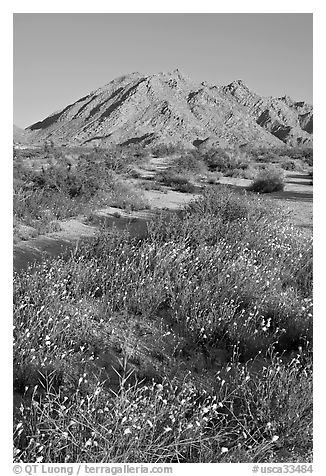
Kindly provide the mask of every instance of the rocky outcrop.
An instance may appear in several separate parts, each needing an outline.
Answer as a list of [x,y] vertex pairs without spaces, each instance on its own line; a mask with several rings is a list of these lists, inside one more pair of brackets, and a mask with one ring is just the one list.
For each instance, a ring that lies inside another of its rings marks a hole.
[[136,73],[120,77],[44,119],[27,128],[34,144],[41,143],[47,140],[57,144],[95,146],[106,146],[110,144],[130,144],[155,145],[160,143],[173,144],[180,143],[188,147],[200,144],[206,141],[213,144],[228,145],[281,146],[286,145],[311,144],[313,114],[311,106],[293,101],[289,98],[263,98],[254,93],[241,81],[235,81],[227,86],[214,86],[205,82],[196,83],[177,70],[171,72],[147,75]]

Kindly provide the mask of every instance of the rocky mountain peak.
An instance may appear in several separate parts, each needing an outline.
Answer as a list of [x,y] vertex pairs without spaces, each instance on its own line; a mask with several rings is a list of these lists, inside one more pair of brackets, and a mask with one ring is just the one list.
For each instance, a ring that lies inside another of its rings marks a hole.
[[103,146],[111,144],[141,143],[145,145],[161,143],[183,143],[187,148],[209,138],[212,143],[241,144],[251,144],[257,146],[277,146],[303,144],[312,144],[312,110],[304,106],[297,106],[287,98],[264,98],[252,92],[242,80],[236,80],[226,86],[217,87],[204,82],[193,81],[177,68],[172,71],[148,75],[137,72],[121,76],[76,101],[63,109],[32,125],[28,129],[35,143],[51,140],[56,143],[71,145]]
[[236,91],[244,90],[244,91],[248,92],[250,91],[248,87],[244,81],[240,79],[233,81],[226,86],[225,89],[231,91],[229,92],[233,93]]

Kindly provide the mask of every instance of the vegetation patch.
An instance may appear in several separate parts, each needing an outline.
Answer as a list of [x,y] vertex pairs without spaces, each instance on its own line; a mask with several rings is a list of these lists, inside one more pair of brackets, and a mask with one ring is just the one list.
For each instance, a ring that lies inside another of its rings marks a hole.
[[257,175],[249,189],[254,192],[263,193],[270,193],[274,192],[283,191],[285,186],[284,180],[284,176],[282,172],[276,169],[272,168],[266,168]]
[[185,193],[195,193],[197,189],[196,189],[195,185],[192,184],[187,177],[181,174],[177,173],[170,169],[159,174],[158,180],[163,184],[170,187],[174,190],[179,191]]
[[17,224],[33,227],[37,233],[45,233],[51,230],[57,221],[82,214],[86,215],[100,206],[113,206],[129,210],[136,210],[150,208],[140,191],[123,182],[122,173],[127,171],[129,167],[122,158],[118,158],[114,153],[98,151],[91,151],[75,156],[68,155],[62,156],[53,154],[45,160],[37,159],[35,163],[24,160],[20,155],[14,159],[14,216]]
[[249,193],[236,193],[223,186],[214,186],[180,213],[163,212],[149,224],[149,237],[139,240],[114,230],[104,232],[92,242],[82,246],[66,261],[59,259],[44,262],[14,277],[14,385],[16,402],[14,416],[15,462],[22,462],[255,462],[310,462],[312,453],[312,241],[292,226],[283,212],[266,198]]

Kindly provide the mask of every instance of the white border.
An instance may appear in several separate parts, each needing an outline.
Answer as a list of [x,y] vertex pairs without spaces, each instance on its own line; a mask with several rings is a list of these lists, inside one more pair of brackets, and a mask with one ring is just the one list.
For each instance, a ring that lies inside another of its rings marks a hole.
[[[314,474],[322,475],[322,468],[325,438],[324,407],[325,390],[323,385],[326,361],[323,348],[325,344],[325,320],[323,300],[326,267],[325,258],[324,241],[325,206],[324,208],[326,149],[324,142],[325,130],[325,80],[323,64],[325,60],[325,43],[324,31],[326,27],[323,2],[274,0],[273,2],[245,1],[221,2],[202,0],[198,2],[182,2],[174,0],[167,0],[163,2],[135,1],[114,1],[95,0],[89,2],[61,0],[44,2],[38,0],[20,1],[16,0],[1,6],[0,24],[3,68],[1,73],[2,81],[1,133],[2,145],[1,163],[2,183],[0,189],[1,214],[3,226],[2,233],[0,286],[2,301],[2,314],[1,351],[2,373],[1,416],[3,443],[0,447],[2,452],[2,461],[8,468],[8,472],[4,469],[3,474],[12,474],[11,388],[12,337],[11,322],[12,307],[11,303],[12,291],[11,277],[12,265],[12,215],[11,211],[12,195],[12,96],[13,90],[12,59],[13,55],[12,40],[12,13],[102,13],[205,13],[209,12],[220,13],[314,13],[314,109],[315,121],[314,148],[315,162],[314,185],[314,251],[315,325],[314,416]],[[208,473],[233,474],[251,474],[251,464],[213,465],[181,465],[173,474],[203,471]]]

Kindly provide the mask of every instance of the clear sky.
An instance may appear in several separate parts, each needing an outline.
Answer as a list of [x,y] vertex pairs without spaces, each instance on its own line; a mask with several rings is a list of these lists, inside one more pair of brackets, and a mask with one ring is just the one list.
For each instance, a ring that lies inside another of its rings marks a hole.
[[118,76],[135,71],[147,74],[168,71],[178,68],[194,80],[210,82],[214,84],[227,84],[236,79],[243,79],[252,90],[262,95],[280,96],[286,94],[297,100],[305,100],[312,103],[313,22],[311,14],[265,14],[224,14],[220,13],[198,14],[107,14],[103,13],[93,14],[48,14],[16,13],[14,17],[14,123],[21,127],[26,127],[73,102]]

